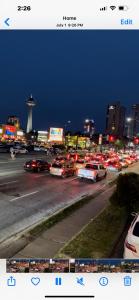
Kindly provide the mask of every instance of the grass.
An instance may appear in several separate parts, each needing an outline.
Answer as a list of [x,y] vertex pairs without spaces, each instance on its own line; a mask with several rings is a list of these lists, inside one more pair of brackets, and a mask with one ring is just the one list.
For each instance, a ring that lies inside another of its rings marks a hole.
[[[30,241],[34,240],[37,236],[46,230],[50,228],[62,220],[67,217],[80,208],[96,197],[103,192],[103,188],[101,189],[93,194],[94,195],[85,196],[83,197],[79,200],[65,208],[60,211],[59,211],[52,215],[54,216],[49,217],[44,221],[37,225],[28,232],[27,236],[27,240]],[[111,186],[116,183],[115,182],[118,179],[114,180],[114,182],[113,184],[113,180],[110,184],[109,182],[109,186]]]
[[110,205],[97,217],[93,220],[85,227],[81,233],[80,233],[70,242],[58,253],[58,257],[67,257],[88,258],[105,258],[110,257],[110,254],[123,230],[125,226],[127,219],[127,215],[125,209],[116,209]]

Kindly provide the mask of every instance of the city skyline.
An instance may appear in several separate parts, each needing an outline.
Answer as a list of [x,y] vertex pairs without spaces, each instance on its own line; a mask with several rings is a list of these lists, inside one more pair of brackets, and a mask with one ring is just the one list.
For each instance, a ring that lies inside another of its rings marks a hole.
[[[119,32],[103,31],[77,32],[33,31],[7,32],[1,32],[1,39],[3,43],[3,47],[0,52],[0,59],[1,71],[0,78],[1,82],[0,97],[4,101],[1,101],[1,123],[7,119],[7,115],[17,115],[22,121],[24,129],[26,128],[27,116],[27,110],[25,102],[29,95],[32,93],[38,104],[33,113],[33,128],[45,129],[51,126],[62,127],[69,120],[71,120],[70,129],[82,130],[84,119],[89,118],[94,119],[97,131],[105,131],[105,120],[107,104],[115,102],[119,100],[124,106],[131,108],[132,105],[139,102],[138,83],[138,57],[139,43],[136,37],[137,32],[123,31]],[[16,43],[11,43],[13,39]]]

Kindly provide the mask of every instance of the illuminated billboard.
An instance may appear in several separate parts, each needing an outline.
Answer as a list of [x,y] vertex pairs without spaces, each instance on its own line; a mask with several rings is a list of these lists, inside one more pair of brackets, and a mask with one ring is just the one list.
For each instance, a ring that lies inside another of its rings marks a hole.
[[9,139],[15,139],[16,133],[16,127],[11,125],[3,125],[3,138],[7,139],[11,138]]
[[15,135],[16,131],[16,130],[15,126],[7,125],[5,125],[5,134],[9,136],[11,136]]
[[63,140],[63,128],[50,128],[49,139],[49,141],[56,142],[62,142]]

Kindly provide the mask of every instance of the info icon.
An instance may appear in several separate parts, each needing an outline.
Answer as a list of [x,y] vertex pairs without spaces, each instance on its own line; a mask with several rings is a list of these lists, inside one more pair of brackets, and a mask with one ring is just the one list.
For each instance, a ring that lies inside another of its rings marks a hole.
[[102,286],[107,286],[108,284],[108,278],[106,277],[101,277],[99,280],[99,284]]

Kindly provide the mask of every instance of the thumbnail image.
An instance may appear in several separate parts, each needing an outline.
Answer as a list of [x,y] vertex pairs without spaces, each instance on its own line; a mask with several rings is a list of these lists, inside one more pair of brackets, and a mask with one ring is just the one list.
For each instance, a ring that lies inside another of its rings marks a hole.
[[43,259],[33,259],[35,260],[30,260],[29,263],[29,272],[32,273],[49,273],[50,271],[49,264],[49,260]]
[[29,261],[25,259],[14,259],[16,260],[12,259],[14,260],[7,260],[6,265],[6,269],[7,273],[29,273]]
[[69,260],[59,259],[50,259],[50,269],[52,273],[69,273],[70,267],[70,265]]
[[89,259],[87,260],[79,259],[77,260],[76,258],[75,263],[75,272],[78,273],[96,273],[98,272],[98,268],[97,261]]

